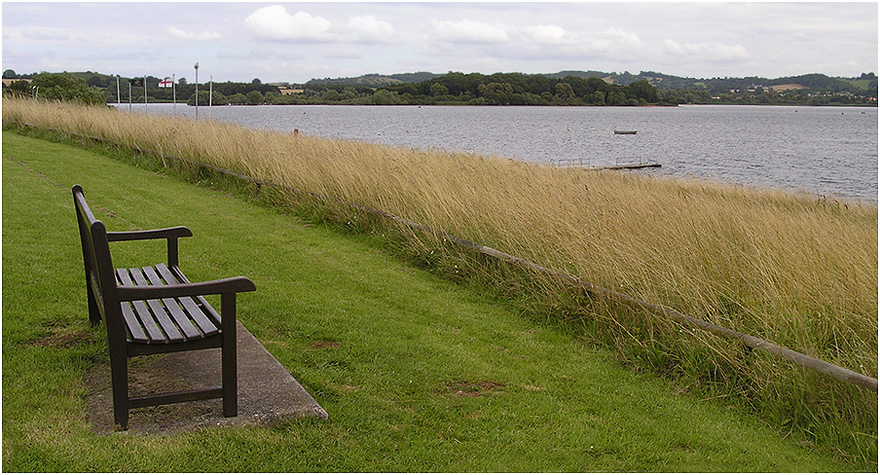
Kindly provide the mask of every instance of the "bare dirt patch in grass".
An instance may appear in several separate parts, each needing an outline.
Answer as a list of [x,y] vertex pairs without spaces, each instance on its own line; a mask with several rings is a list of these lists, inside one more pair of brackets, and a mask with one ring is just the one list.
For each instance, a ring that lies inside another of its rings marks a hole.
[[89,335],[76,330],[60,328],[52,329],[52,334],[41,338],[29,341],[31,345],[46,348],[69,348],[83,342],[91,341]]
[[310,347],[315,350],[330,349],[335,349],[341,347],[341,343],[332,341],[314,341],[310,343]]
[[503,394],[504,384],[492,381],[485,380],[480,382],[460,381],[452,381],[444,383],[441,392],[446,393],[450,393],[456,396],[465,397],[479,397]]

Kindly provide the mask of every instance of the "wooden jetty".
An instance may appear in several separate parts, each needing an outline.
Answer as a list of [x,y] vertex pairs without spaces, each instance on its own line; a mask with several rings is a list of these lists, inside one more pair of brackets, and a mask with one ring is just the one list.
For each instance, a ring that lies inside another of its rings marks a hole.
[[637,164],[625,164],[609,166],[591,167],[588,169],[595,170],[623,170],[630,169],[653,168],[658,168],[662,166],[660,163],[641,163]]
[[550,159],[550,164],[558,168],[565,168],[576,167],[594,170],[622,170],[648,168],[656,168],[661,167],[661,164],[656,162],[643,163],[620,164],[604,166],[591,166],[590,161],[582,159],[566,159],[554,160]]

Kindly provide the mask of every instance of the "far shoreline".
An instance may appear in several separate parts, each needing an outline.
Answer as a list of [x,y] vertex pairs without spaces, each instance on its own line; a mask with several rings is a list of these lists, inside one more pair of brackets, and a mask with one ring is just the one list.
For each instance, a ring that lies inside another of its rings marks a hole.
[[[587,107],[596,108],[660,108],[686,106],[746,106],[791,107],[830,108],[836,107],[855,108],[859,107],[870,108],[877,108],[879,104],[777,104],[755,103],[700,103],[666,104],[622,105],[597,105],[593,104],[575,105],[553,105],[513,104],[505,105],[487,104],[449,103],[421,104],[348,104],[316,102],[312,103],[274,104],[270,103],[252,104],[234,104],[230,103],[209,105],[199,104],[199,107],[250,106],[359,106],[372,107],[376,106],[409,107],[494,107],[511,107],[516,108],[529,107],[552,108],[583,108]],[[144,106],[143,102],[122,103],[116,102],[108,102],[107,106],[116,106],[135,105]],[[151,101],[145,104],[175,104],[171,101]],[[183,102],[177,102],[176,104],[191,107],[196,105]]]

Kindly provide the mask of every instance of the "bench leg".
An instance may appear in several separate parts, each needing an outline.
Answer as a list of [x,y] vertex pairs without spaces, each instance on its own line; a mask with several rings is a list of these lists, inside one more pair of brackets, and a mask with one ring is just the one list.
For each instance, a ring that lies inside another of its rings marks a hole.
[[126,355],[111,354],[111,373],[114,416],[115,430],[120,431],[128,430],[129,408],[128,379],[128,368]]
[[235,318],[236,312],[236,294],[223,294],[221,308],[221,316],[223,324],[222,371],[223,401],[223,411],[224,417],[234,417],[238,415],[237,387],[237,343]]

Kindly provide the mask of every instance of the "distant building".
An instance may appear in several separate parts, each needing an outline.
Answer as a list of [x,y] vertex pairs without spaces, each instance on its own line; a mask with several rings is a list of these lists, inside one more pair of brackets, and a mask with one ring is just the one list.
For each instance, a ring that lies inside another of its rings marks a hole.
[[305,91],[301,88],[295,88],[279,87],[279,91],[280,91],[282,95],[299,94],[301,94]]
[[28,83],[32,82],[32,79],[2,79],[3,87],[8,87],[15,82],[24,81]]

